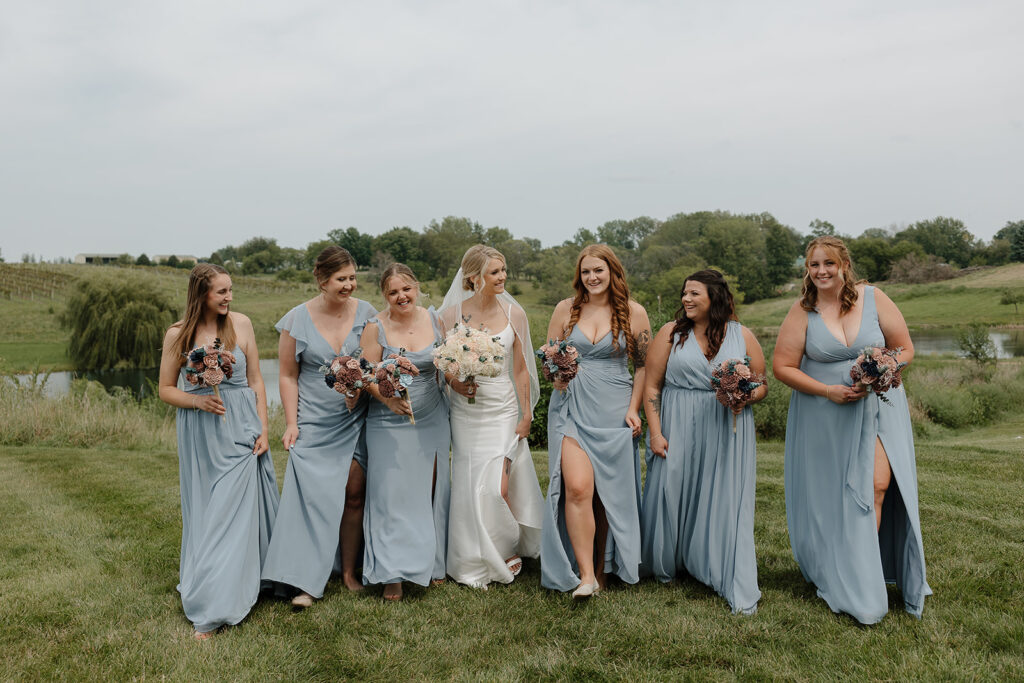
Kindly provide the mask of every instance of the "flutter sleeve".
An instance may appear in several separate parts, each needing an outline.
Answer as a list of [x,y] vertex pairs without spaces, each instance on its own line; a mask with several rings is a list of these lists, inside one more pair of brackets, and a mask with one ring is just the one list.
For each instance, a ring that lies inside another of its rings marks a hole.
[[301,357],[308,345],[311,320],[304,303],[290,310],[276,323],[275,328],[279,333],[288,332],[295,341],[295,362],[301,362]]

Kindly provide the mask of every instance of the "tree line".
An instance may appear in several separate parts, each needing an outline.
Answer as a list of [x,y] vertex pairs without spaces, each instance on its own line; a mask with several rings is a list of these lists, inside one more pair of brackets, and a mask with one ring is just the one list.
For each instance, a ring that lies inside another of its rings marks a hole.
[[870,228],[856,237],[840,234],[829,221],[814,219],[805,234],[779,222],[770,214],[734,214],[723,210],[676,214],[662,221],[644,216],[628,220],[612,220],[594,229],[582,228],[561,244],[544,248],[537,238],[517,238],[505,227],[487,227],[469,218],[449,216],[416,230],[407,226],[395,227],[377,236],[364,233],[355,227],[331,230],[325,238],[301,248],[281,247],[275,238],[255,237],[237,246],[226,246],[212,253],[208,260],[243,274],[275,274],[279,279],[308,281],[315,256],[330,243],[347,248],[359,264],[376,270],[395,260],[408,264],[423,280],[452,278],[467,247],[480,243],[495,247],[505,255],[511,277],[536,282],[554,304],[565,293],[580,246],[597,241],[611,246],[624,263],[635,298],[646,306],[656,305],[660,296],[674,303],[682,279],[692,271],[710,265],[726,273],[741,301],[750,302],[774,296],[797,275],[807,242],[820,235],[838,235],[848,243],[859,275],[870,280],[930,281],[951,275],[954,270],[970,266],[994,266],[1024,260],[1024,220],[1007,223],[989,243],[974,237],[959,219],[938,217],[902,227]]

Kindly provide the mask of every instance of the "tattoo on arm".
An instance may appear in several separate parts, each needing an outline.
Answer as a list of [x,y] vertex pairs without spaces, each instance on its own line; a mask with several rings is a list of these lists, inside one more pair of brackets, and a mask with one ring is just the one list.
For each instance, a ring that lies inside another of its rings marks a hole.
[[661,393],[659,390],[654,396],[648,399],[648,403],[650,403],[657,414],[658,413],[660,416],[661,404]]
[[637,369],[641,368],[645,366],[648,349],[650,342],[650,333],[646,330],[642,330],[638,336],[636,343],[636,356],[634,360],[634,367]]

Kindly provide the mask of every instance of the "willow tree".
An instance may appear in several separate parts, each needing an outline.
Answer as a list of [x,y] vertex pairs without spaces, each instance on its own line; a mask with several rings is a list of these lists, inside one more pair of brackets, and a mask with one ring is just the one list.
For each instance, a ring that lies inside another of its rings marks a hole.
[[68,349],[68,356],[77,369],[108,369],[116,366],[150,368],[159,364],[163,334],[178,316],[174,306],[151,282],[136,276],[100,276],[83,280],[68,300],[61,322],[71,333]]

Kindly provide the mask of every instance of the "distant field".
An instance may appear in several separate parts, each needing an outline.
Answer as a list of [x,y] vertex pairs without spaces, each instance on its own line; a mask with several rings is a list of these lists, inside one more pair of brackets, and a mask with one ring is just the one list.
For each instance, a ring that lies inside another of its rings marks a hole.
[[[54,370],[71,369],[65,353],[68,332],[60,327],[58,319],[65,306],[66,295],[77,279],[94,273],[123,274],[125,269],[105,266],[0,264],[0,283],[23,280],[31,284],[16,291],[0,290],[0,355],[9,370],[27,371],[37,367]],[[881,287],[897,302],[912,330],[933,327],[948,327],[973,321],[995,326],[1024,326],[1024,311],[1015,314],[1013,306],[998,303],[1005,288],[1024,288],[1024,264],[1016,264],[982,271],[948,281],[924,285],[901,285],[881,283]],[[280,281],[268,276],[235,276],[233,280],[235,296],[233,307],[253,320],[262,357],[275,357],[278,337],[274,324],[290,308],[316,294],[314,286]],[[796,290],[788,296],[740,306],[741,321],[764,337],[773,335],[797,295]],[[520,293],[517,297],[528,313],[534,345],[543,344],[552,306],[540,303],[548,292],[527,281],[515,281]],[[188,271],[161,267],[129,269],[151,280],[183,309]],[[426,305],[440,306],[450,282],[423,282]],[[357,295],[380,308],[383,303],[375,282],[364,276]],[[675,309],[675,302],[664,302],[666,316]],[[46,282],[45,289],[33,289],[34,282]],[[557,295],[572,294],[567,284]]]

